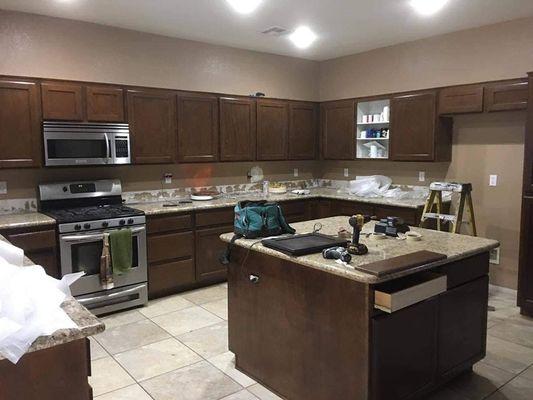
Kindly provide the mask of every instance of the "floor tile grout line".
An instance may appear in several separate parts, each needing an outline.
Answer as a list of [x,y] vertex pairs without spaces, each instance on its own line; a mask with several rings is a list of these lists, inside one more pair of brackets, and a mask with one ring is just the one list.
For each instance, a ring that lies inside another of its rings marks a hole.
[[132,384],[125,386],[121,388],[115,389],[111,391],[104,393],[94,397],[94,400],[99,400],[102,396],[111,394],[119,391],[133,386],[137,386],[141,388],[150,398],[150,399],[155,400],[150,394],[146,392],[142,386],[141,386],[136,382],[133,384]]

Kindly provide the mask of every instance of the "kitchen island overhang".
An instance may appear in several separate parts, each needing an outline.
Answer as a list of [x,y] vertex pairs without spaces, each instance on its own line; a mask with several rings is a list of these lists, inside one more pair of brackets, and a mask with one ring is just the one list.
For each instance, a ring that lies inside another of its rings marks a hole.
[[[291,400],[362,399],[408,399],[426,394],[470,367],[485,356],[488,291],[489,251],[499,244],[493,240],[445,233],[416,228],[424,237],[420,242],[402,241],[390,238],[378,242],[362,238],[370,250],[368,255],[353,258],[352,264],[379,262],[422,250],[443,254],[447,258],[388,275],[378,277],[323,258],[321,254],[292,257],[264,247],[255,240],[237,240],[228,270],[228,318],[230,350],[236,354],[236,367],[284,397]],[[399,299],[399,308],[385,312],[375,307],[376,295],[382,288],[385,295],[389,286],[401,287],[397,293],[422,292],[409,286],[413,280],[423,288],[428,298],[408,296]],[[293,224],[298,233],[312,232],[315,222],[321,222],[325,234],[336,234],[339,228],[347,225],[347,217],[335,217]],[[220,236],[226,243],[233,237],[231,233]],[[368,223],[363,232],[372,231],[373,225]],[[425,279],[418,276],[432,274],[437,277]]]

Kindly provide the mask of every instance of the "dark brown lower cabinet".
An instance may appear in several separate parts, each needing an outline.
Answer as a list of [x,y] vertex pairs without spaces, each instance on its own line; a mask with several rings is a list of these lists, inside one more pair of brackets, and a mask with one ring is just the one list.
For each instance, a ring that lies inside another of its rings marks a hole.
[[533,317],[533,197],[524,197],[523,201],[522,212],[521,242],[520,249],[519,289],[518,292],[518,303],[521,308],[521,313],[528,316]]
[[227,267],[219,262],[220,257],[228,245],[219,238],[221,234],[233,231],[233,225],[226,226],[202,229],[198,229],[195,234],[196,242],[196,278],[198,282],[209,282],[225,280],[227,275]]
[[285,218],[288,223],[293,223],[305,221],[311,219],[309,202],[305,200],[301,201],[296,200],[294,201],[289,201],[281,202],[280,205],[282,209],[283,214]]

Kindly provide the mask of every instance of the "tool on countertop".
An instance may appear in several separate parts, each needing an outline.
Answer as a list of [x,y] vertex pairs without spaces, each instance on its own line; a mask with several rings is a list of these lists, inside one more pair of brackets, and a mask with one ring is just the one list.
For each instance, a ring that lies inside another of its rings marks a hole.
[[[470,224],[473,236],[477,236],[477,232],[472,198],[471,194],[472,190],[472,183],[459,183],[435,182],[430,185],[430,194],[425,204],[420,223],[420,227],[423,227],[424,223],[427,219],[437,219],[437,230],[441,231],[441,220],[451,222],[451,233],[460,233],[461,226],[463,222],[465,203],[468,208],[468,223]],[[460,193],[459,203],[455,210],[455,214],[442,214],[442,191],[450,191]],[[436,200],[437,213],[431,212]]]
[[322,254],[325,259],[338,259],[344,262],[349,263],[351,260],[351,256],[348,252],[346,248],[342,247],[330,247],[330,248],[323,249]]
[[359,243],[360,238],[360,234],[365,223],[369,222],[371,219],[371,217],[367,215],[358,214],[353,216],[349,218],[349,223],[353,228],[352,242],[348,246],[348,252],[355,255],[363,255],[368,253],[368,249],[366,245]]
[[410,230],[409,226],[405,223],[403,219],[394,216],[390,216],[380,220],[375,226],[374,231],[376,233],[382,233],[388,236],[397,237],[399,233],[405,233]]

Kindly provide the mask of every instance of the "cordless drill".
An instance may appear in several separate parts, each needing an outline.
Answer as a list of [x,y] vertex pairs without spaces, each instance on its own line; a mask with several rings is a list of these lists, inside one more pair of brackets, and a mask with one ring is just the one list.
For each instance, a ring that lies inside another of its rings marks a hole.
[[363,255],[368,253],[368,249],[366,245],[359,243],[360,234],[365,223],[370,222],[371,217],[366,215],[358,214],[349,218],[349,224],[353,227],[353,231],[352,242],[348,246],[348,252],[355,255]]
[[339,259],[344,262],[349,263],[351,260],[351,256],[346,250],[346,248],[342,247],[329,247],[331,248],[324,249],[322,253],[324,258],[329,259]]

